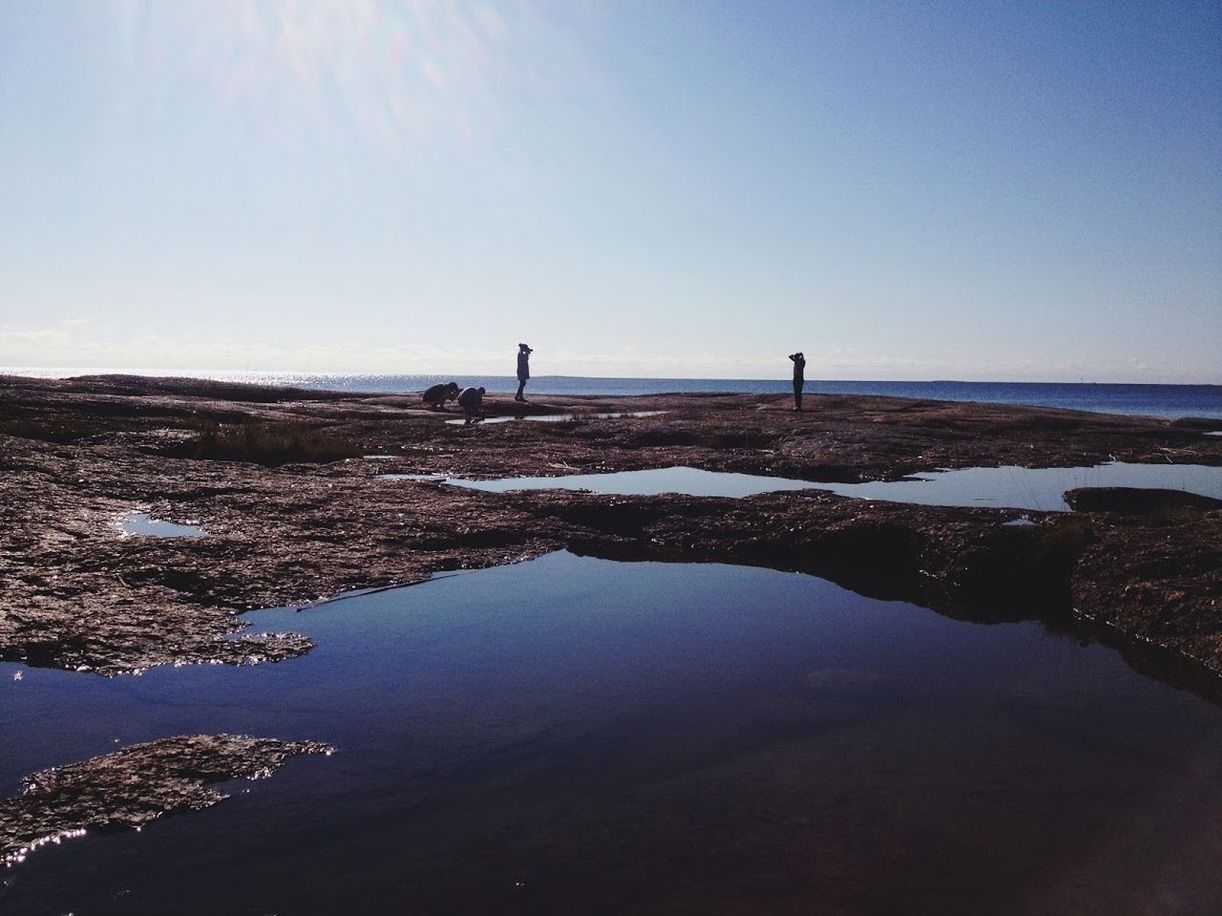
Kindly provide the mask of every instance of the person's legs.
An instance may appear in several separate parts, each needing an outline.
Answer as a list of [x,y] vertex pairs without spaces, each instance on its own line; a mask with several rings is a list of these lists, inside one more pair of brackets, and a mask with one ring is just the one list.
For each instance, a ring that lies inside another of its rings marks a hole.
[[793,385],[794,393],[795,411],[802,411],[802,395],[803,381],[798,380],[794,380]]
[[519,384],[515,398],[516,401],[524,401],[524,388],[526,383],[526,379],[519,379]]

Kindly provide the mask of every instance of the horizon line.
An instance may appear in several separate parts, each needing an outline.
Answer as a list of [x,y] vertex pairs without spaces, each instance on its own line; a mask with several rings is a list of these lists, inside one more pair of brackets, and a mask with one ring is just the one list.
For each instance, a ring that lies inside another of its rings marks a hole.
[[[488,378],[516,379],[513,374],[478,372],[402,372],[266,369],[177,369],[63,366],[0,366],[0,376],[66,379],[96,376],[134,376],[170,379],[199,379],[201,375],[298,376],[321,378],[439,378],[464,375]],[[1111,385],[1145,386],[1222,387],[1222,380],[1215,382],[1100,381],[1096,380],[928,378],[811,378],[806,381],[807,385],[823,382],[842,383],[919,384]],[[581,379],[639,381],[664,381],[789,382],[789,375],[779,373],[775,376],[753,377],[729,376],[661,376],[540,374],[531,376],[532,383],[547,379]]]

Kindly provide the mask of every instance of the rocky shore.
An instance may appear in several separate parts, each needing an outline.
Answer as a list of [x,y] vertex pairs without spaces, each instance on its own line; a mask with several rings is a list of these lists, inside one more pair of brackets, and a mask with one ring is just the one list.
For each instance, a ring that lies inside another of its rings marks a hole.
[[[811,490],[733,500],[677,496],[613,497],[566,491],[489,494],[423,481],[382,479],[384,472],[492,477],[628,470],[678,465],[825,481],[895,480],[917,471],[982,465],[1083,466],[1111,460],[1222,465],[1222,440],[1202,434],[1211,424],[1022,407],[864,397],[814,397],[804,414],[789,413],[784,396],[541,397],[529,406],[492,398],[489,414],[574,412],[570,422],[449,426],[412,396],[356,395],[192,381],[118,377],[57,381],[7,377],[0,384],[0,658],[112,674],[169,662],[217,661],[247,664],[306,652],[308,641],[288,633],[229,637],[246,609],[319,600],[347,589],[418,581],[438,571],[505,564],[564,547],[600,555],[731,561],[813,572],[867,593],[903,597],[958,615],[1090,620],[1222,671],[1222,515],[1210,500],[1082,497],[1077,513],[1024,513],[1038,524],[1007,528],[1014,510],[941,508],[851,499]],[[118,522],[134,509],[205,526],[207,538],[125,537]],[[297,435],[306,462],[248,435]],[[208,456],[218,430],[247,432],[220,457]],[[654,416],[583,420],[583,413],[665,410]]]
[[[1205,435],[1217,422],[1100,415],[1052,409],[856,396],[808,396],[806,413],[790,412],[788,395],[665,395],[629,398],[536,396],[528,406],[495,396],[485,404],[490,415],[573,413],[571,421],[448,425],[415,396],[307,391],[188,380],[110,377],[53,381],[0,376],[0,659],[115,675],[160,664],[211,661],[240,664],[280,660],[309,651],[309,640],[292,633],[238,635],[245,609],[316,602],[350,589],[414,583],[436,573],[516,562],[561,548],[610,558],[733,562],[815,573],[870,596],[907,599],[950,615],[979,620],[1036,619],[1117,645],[1136,667],[1216,697],[1222,666],[1222,516],[1218,501],[1120,490],[1073,494],[1073,513],[934,507],[852,499],[813,489],[730,500],[671,495],[624,497],[566,491],[487,493],[425,480],[385,479],[386,472],[487,477],[566,474],[683,466],[837,482],[896,480],[917,471],[978,466],[1086,466],[1112,461],[1222,465],[1222,439]],[[133,510],[205,528],[207,537],[162,538],[127,535],[119,523]],[[648,417],[593,418],[596,413],[660,411]],[[28,834],[5,831],[9,847]],[[1006,526],[1021,514],[1034,524]]]

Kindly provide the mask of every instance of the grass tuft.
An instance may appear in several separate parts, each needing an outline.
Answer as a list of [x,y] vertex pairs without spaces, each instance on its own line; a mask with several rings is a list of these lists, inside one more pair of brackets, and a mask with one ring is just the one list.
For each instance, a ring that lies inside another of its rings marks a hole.
[[0,419],[0,434],[27,439],[64,444],[77,442],[87,438],[113,432],[115,427],[104,420],[84,417],[58,417],[54,418],[18,418]]
[[204,423],[196,439],[185,448],[186,456],[203,459],[251,462],[267,466],[276,466],[293,463],[325,463],[358,456],[362,452],[354,444],[325,430],[302,423],[248,421],[237,424]]

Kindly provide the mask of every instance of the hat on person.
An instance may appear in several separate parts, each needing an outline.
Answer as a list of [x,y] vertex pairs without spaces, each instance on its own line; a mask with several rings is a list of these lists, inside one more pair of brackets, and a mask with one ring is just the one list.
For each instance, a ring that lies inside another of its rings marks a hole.
[[525,343],[519,343],[519,348],[528,352],[533,352],[531,347]]

